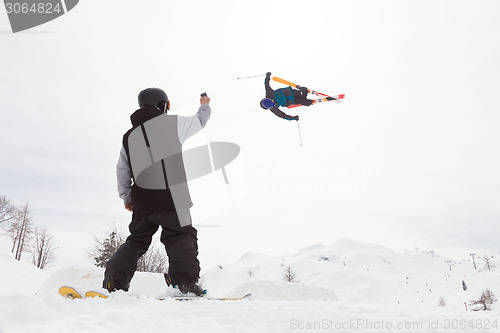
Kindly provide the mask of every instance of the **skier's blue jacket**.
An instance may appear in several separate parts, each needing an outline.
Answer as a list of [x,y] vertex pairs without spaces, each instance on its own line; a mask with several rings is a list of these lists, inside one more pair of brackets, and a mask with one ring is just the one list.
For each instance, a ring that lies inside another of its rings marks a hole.
[[287,106],[292,105],[294,100],[292,88],[291,87],[283,88],[276,90],[276,91],[271,88],[269,83],[270,79],[270,74],[268,74],[265,79],[265,83],[266,97],[275,100],[276,104],[270,111],[274,113],[278,117],[288,120],[293,120],[294,117],[285,113],[279,109],[279,106]]
[[293,94],[292,89],[291,87],[288,87],[284,88],[278,89],[274,91],[275,97],[275,101],[278,106],[289,106],[294,104],[294,98]]

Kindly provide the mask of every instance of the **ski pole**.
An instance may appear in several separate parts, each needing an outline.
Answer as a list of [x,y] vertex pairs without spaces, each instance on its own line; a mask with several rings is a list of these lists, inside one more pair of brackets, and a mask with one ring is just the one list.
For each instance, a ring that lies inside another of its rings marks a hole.
[[300,127],[299,120],[297,120],[298,129],[299,133],[300,145],[302,148],[302,138],[301,131]]
[[235,79],[245,79],[259,77],[264,76],[267,74],[264,74],[260,75],[251,76],[243,77],[239,77]]

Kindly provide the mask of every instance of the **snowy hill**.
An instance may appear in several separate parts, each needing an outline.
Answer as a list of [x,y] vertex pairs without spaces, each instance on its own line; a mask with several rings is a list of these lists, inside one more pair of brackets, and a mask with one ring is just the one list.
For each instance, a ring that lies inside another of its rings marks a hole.
[[[5,251],[0,251],[0,264],[2,268],[0,280],[0,296],[13,295],[31,295],[35,294],[39,287],[41,282],[48,277],[48,273],[38,269],[30,263],[22,261],[20,262],[14,259],[12,253]],[[16,288],[16,286],[24,286],[21,288]]]
[[[128,293],[118,292],[109,299],[66,300],[57,294],[58,287],[69,284],[82,292],[100,289],[103,273],[102,269],[87,267],[59,267],[46,272],[38,270],[29,264],[13,260],[8,251],[0,252],[0,264],[3,268],[0,277],[0,332],[66,332],[70,330],[81,332],[133,332],[139,330],[150,332],[285,332],[295,329],[362,329],[371,328],[375,331],[390,331],[402,325],[408,331],[424,329],[435,324],[444,331],[454,328],[447,319],[495,324],[498,313],[498,305],[490,312],[465,312],[464,303],[479,298],[482,291],[488,288],[499,294],[500,270],[476,272],[471,263],[453,262],[451,272],[448,259],[429,253],[398,254],[382,246],[341,239],[328,246],[316,245],[301,249],[297,253],[281,257],[252,253],[248,253],[235,263],[217,266],[202,272],[203,285],[213,297],[237,297],[251,292],[251,300],[229,302],[211,301],[176,302],[168,297],[176,292],[167,288],[161,274],[136,273]],[[288,267],[299,283],[284,282],[282,277]],[[446,307],[437,306],[440,298],[445,299]],[[467,291],[462,290],[462,279],[468,285]],[[155,300],[159,297],[167,297],[165,301]]]

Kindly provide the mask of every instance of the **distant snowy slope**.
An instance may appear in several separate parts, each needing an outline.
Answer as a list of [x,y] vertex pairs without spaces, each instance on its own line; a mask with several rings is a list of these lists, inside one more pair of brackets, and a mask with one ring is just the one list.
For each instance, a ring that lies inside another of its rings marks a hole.
[[[291,268],[301,285],[322,287],[324,295],[336,295],[340,301],[350,303],[368,303],[384,305],[403,305],[437,307],[439,299],[442,297],[448,300],[448,305],[462,310],[464,302],[479,298],[482,289],[490,288],[500,293],[499,285],[494,281],[500,281],[500,270],[476,272],[471,264],[467,264],[440,257],[436,254],[424,252],[404,254],[398,254],[382,246],[345,239],[341,239],[328,246],[316,245],[301,249],[297,253],[279,258],[260,254],[247,254],[234,264],[216,267],[204,272],[204,280],[212,292],[227,292],[227,286],[260,281],[281,281],[287,267]],[[465,292],[462,288],[462,279],[471,287]],[[452,262],[452,271],[450,271],[448,261]]]

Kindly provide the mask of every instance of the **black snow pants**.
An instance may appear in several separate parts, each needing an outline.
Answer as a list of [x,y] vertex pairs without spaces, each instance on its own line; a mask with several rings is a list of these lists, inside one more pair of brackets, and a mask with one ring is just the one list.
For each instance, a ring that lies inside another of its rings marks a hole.
[[131,280],[137,268],[137,262],[142,255],[147,251],[151,243],[153,236],[161,225],[162,229],[161,241],[165,246],[169,260],[169,274],[176,283],[180,285],[197,283],[199,277],[200,267],[198,259],[197,230],[190,225],[181,227],[175,211],[164,211],[166,212],[153,213],[134,220],[129,224],[130,235],[124,243],[106,265],[104,287],[110,280],[116,286],[127,291]]
[[300,90],[293,89],[292,92],[294,97],[294,101],[293,104],[300,105],[308,106],[312,105],[313,101],[306,98],[308,92],[307,88],[300,88]]

